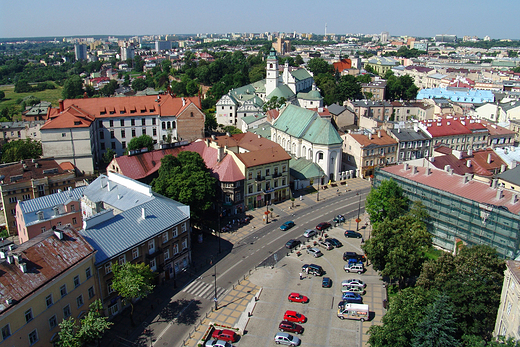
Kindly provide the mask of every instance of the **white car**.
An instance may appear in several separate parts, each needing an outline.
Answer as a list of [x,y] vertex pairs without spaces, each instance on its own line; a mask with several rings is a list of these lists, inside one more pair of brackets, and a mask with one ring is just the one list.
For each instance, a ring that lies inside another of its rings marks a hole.
[[363,288],[366,287],[366,284],[362,281],[358,279],[349,279],[342,281],[342,285],[349,285],[363,287]]
[[317,247],[307,248],[307,253],[312,255],[316,258],[321,256],[323,255],[320,250]]
[[222,340],[208,340],[205,345],[205,347],[232,347],[232,346],[229,342]]
[[280,332],[275,335],[274,340],[276,344],[282,344],[292,346],[298,346],[300,343],[300,339],[297,337],[284,332]]
[[309,238],[313,236],[317,233],[315,229],[307,229],[303,234],[304,237]]

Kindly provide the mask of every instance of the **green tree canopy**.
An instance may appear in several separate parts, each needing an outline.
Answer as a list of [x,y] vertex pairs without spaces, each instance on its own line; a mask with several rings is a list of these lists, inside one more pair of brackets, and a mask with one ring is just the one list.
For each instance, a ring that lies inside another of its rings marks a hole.
[[356,79],[356,77],[349,75],[342,75],[339,80],[336,89],[336,100],[341,103],[347,100],[353,100],[362,98],[361,87],[360,83]]
[[437,259],[426,262],[416,285],[426,289],[442,291],[449,296],[456,308],[455,315],[457,322],[458,334],[459,338],[464,334],[481,336],[485,340],[490,341],[499,305],[505,267],[504,261],[498,258],[496,250],[486,245],[478,245],[470,247],[463,247],[456,256],[446,253]]
[[58,347],[81,347],[81,342],[79,338],[76,333],[79,327],[76,322],[75,317],[70,317],[67,319],[65,319],[61,322],[59,324],[60,331],[58,333],[59,338]]
[[284,97],[278,98],[277,96],[273,96],[272,98],[265,103],[264,102],[263,109],[262,107],[263,112],[267,112],[268,110],[275,109],[279,109],[284,106],[285,106],[286,100]]
[[143,263],[135,263],[125,262],[123,265],[115,264],[111,267],[114,275],[112,281],[112,287],[122,298],[125,303],[131,305],[131,319],[133,325],[133,313],[134,309],[133,304],[133,300],[146,297],[153,290],[154,286],[152,283],[156,275],[151,271],[149,266]]
[[138,137],[132,138],[128,145],[127,149],[130,150],[138,150],[143,148],[147,148],[149,150],[153,150],[154,146],[153,139],[151,136],[145,134]]
[[328,63],[328,62],[321,58],[313,58],[308,61],[307,66],[311,72],[315,75],[317,75],[323,73],[332,73],[333,71],[333,66]]
[[4,91],[0,91],[0,101],[4,99],[5,97],[5,92]]
[[83,82],[79,75],[73,75],[65,81],[64,86],[63,84],[62,95],[63,99],[73,99],[80,96],[84,96],[83,95],[85,91],[83,88]]
[[33,159],[40,158],[42,154],[42,147],[41,142],[30,139],[23,140],[17,140],[6,143],[2,146],[2,162],[7,163],[14,162],[26,159]]
[[376,188],[372,188],[366,199],[365,208],[370,217],[370,222],[374,226],[383,221],[386,217],[393,219],[397,218],[403,214],[408,208],[408,199],[403,194],[402,188],[393,180],[382,180],[380,185]]
[[200,220],[205,212],[211,207],[214,201],[216,192],[216,179],[212,177],[201,156],[197,152],[183,151],[176,157],[169,155],[163,157],[159,171],[159,176],[152,181],[153,190],[160,194],[190,206],[191,216],[196,221]]
[[213,112],[209,112],[211,113],[206,113],[205,118],[205,132],[209,134],[210,134],[217,129],[218,125],[215,115]]
[[241,134],[242,132],[241,130],[234,126],[230,125],[226,126],[224,126],[223,129],[225,132],[231,134],[229,135]]

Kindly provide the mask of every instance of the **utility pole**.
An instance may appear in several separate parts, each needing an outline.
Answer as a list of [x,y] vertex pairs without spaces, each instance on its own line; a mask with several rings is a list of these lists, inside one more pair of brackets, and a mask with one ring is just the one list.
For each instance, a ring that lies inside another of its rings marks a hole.
[[355,194],[359,196],[358,211],[356,222],[357,222],[357,227],[356,231],[359,231],[359,224],[361,220],[360,217],[360,210],[361,200],[361,196],[358,191],[357,193]]
[[217,290],[217,279],[216,262],[214,265],[214,297],[215,307],[215,311],[218,310]]

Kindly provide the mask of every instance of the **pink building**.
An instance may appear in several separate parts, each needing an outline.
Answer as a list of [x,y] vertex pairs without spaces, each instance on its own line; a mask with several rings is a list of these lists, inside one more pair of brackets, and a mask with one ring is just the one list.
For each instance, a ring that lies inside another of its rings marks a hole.
[[46,231],[50,230],[54,227],[64,226],[68,225],[77,230],[82,229],[82,220],[80,200],[86,187],[85,185],[77,188],[59,192],[30,200],[22,201],[18,201],[16,208],[16,214],[19,242],[23,243]]

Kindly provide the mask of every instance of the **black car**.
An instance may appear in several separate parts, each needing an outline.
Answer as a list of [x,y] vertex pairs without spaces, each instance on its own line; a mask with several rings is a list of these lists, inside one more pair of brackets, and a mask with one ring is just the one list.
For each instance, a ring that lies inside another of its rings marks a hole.
[[318,265],[314,264],[304,264],[302,267],[302,272],[307,274],[311,274],[317,276],[321,276],[325,273],[322,267]]
[[325,241],[330,243],[331,244],[335,247],[338,248],[343,246],[342,243],[338,240],[334,238],[328,238],[326,239],[325,240]]
[[361,234],[358,232],[351,230],[345,230],[344,235],[348,238],[362,238],[362,234]]
[[359,261],[365,261],[365,256],[361,254],[357,254],[356,252],[350,252],[348,251],[343,254],[343,259],[344,261],[348,261],[350,259],[355,259]]
[[287,242],[285,245],[286,248],[291,249],[297,246],[301,243],[300,241],[295,239],[292,239],[288,241]]
[[330,288],[332,285],[332,280],[328,277],[323,277],[322,282],[322,287],[325,288]]

